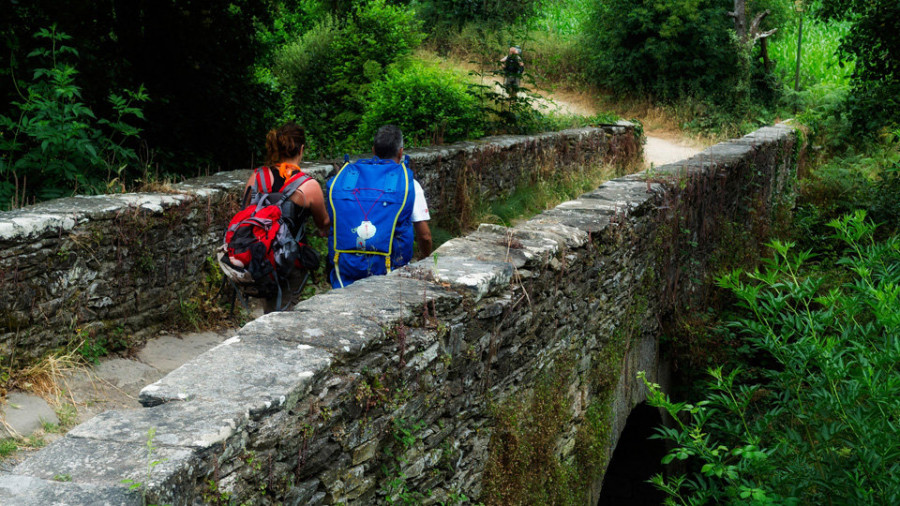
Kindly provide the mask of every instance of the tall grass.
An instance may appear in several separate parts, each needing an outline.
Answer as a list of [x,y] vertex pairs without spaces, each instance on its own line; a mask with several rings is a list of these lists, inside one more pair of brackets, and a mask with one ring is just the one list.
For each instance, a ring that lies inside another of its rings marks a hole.
[[[800,95],[798,99],[808,107],[815,107],[834,100],[836,95],[843,95],[850,85],[850,77],[854,68],[854,61],[841,62],[836,53],[841,40],[849,32],[850,22],[826,22],[807,16],[803,21],[803,37],[801,49],[800,82]],[[798,17],[790,25],[783,27],[781,36],[774,40],[769,53],[776,63],[776,73],[789,89],[793,89],[796,67],[798,24]]]
[[540,5],[535,15],[528,22],[529,27],[534,30],[544,32],[570,40],[576,38],[581,32],[583,24],[588,18],[593,4],[592,0],[544,0]]

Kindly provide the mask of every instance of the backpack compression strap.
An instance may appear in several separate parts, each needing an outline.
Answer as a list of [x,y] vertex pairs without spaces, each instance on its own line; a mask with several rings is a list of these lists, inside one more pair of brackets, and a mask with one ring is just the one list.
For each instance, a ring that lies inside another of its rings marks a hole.
[[[344,285],[340,276],[339,263],[339,257],[341,253],[351,253],[367,255],[377,255],[384,256],[387,274],[391,272],[391,260],[394,237],[399,217],[406,205],[409,193],[409,176],[407,167],[408,155],[402,165],[405,182],[404,198],[394,220],[391,230],[390,240],[387,253],[373,251],[357,250],[339,250],[337,247],[337,214],[334,207],[333,196],[333,190],[337,183],[338,178],[343,174],[343,169],[349,165],[349,161],[345,161],[344,165],[338,172],[329,190],[329,200],[332,210],[333,222],[332,226],[334,237],[333,242],[335,249],[335,253],[333,261],[335,270],[336,278],[343,289]],[[346,156],[344,160],[349,160]]]

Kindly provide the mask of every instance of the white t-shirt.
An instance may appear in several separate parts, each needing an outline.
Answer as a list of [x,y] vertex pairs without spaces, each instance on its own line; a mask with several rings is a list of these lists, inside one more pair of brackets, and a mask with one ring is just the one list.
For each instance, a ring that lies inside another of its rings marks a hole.
[[417,180],[414,180],[415,201],[412,213],[412,222],[430,221],[430,215],[424,192],[420,184]]

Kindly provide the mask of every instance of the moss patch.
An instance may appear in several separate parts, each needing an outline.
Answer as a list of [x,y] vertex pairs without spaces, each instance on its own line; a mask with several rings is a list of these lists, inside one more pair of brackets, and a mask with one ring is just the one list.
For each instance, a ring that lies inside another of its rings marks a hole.
[[497,408],[495,428],[491,439],[489,459],[486,466],[483,479],[484,487],[482,498],[488,505],[523,504],[574,504],[583,498],[582,488],[570,468],[561,462],[556,451],[556,442],[565,429],[572,402],[567,393],[574,371],[574,361],[569,359],[558,362],[538,376],[533,393],[527,398],[512,398]]

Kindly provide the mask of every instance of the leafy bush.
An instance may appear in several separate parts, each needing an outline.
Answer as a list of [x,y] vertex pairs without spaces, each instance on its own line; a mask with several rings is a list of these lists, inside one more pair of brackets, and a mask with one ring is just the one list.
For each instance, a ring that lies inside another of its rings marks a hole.
[[281,86],[293,96],[292,112],[309,131],[311,155],[324,155],[333,154],[352,146],[371,86],[382,77],[383,69],[411,52],[422,40],[418,21],[409,7],[389,5],[383,0],[375,0],[365,4],[360,4],[347,20],[325,18],[296,42],[281,49],[277,54],[273,71]]
[[801,248],[815,248],[818,252],[835,256],[841,246],[832,237],[828,223],[841,216],[858,209],[865,210],[872,221],[879,225],[875,235],[880,238],[900,233],[900,129],[881,144],[869,143],[865,153],[850,153],[835,157],[817,167],[802,183],[793,224],[797,230]]
[[541,2],[534,15],[528,22],[529,28],[540,30],[554,35],[558,37],[568,38],[576,36],[581,33],[584,21],[589,18],[593,2],[589,0],[564,0],[560,1],[545,1]]
[[55,198],[78,191],[95,192],[105,189],[110,180],[121,177],[128,166],[136,164],[138,158],[134,150],[123,144],[129,139],[136,138],[141,130],[127,121],[144,118],[141,109],[132,104],[148,100],[142,86],[137,92],[109,93],[109,99],[114,115],[112,119],[100,118],[83,102],[81,89],[76,80],[79,73],[69,60],[78,57],[78,50],[63,43],[72,37],[56,30],[56,26],[36,32],[35,37],[47,41],[51,47],[35,49],[30,56],[49,66],[36,68],[32,81],[25,84],[22,100],[12,102],[16,109],[14,117],[0,115],[0,155],[0,209],[19,206],[34,200]]
[[756,352],[748,364],[753,369],[725,372],[720,368],[710,370],[713,380],[707,387],[704,400],[695,404],[672,402],[651,384],[651,404],[667,409],[678,426],[659,430],[660,436],[671,440],[675,446],[663,461],[684,460],[696,463],[696,472],[686,476],[654,477],[654,483],[682,504],[722,503],[743,501],[798,504],[896,504],[900,499],[900,441],[897,437],[896,417],[900,410],[900,375],[896,374],[900,356],[900,237],[895,235],[879,243],[873,236],[876,226],[860,211],[829,223],[847,249],[837,265],[839,283],[828,282],[809,262],[811,252],[794,253],[790,243],[772,242],[774,255],[763,270],[745,275],[738,271],[720,279],[720,285],[734,293],[744,311],[727,325]]
[[389,69],[384,79],[374,84],[369,93],[367,108],[362,118],[359,130],[360,146],[371,143],[375,131],[384,124],[394,123],[402,129],[409,145],[439,144],[445,142],[454,142],[468,138],[481,136],[481,120],[474,97],[467,93],[463,76],[417,62],[396,65]]

